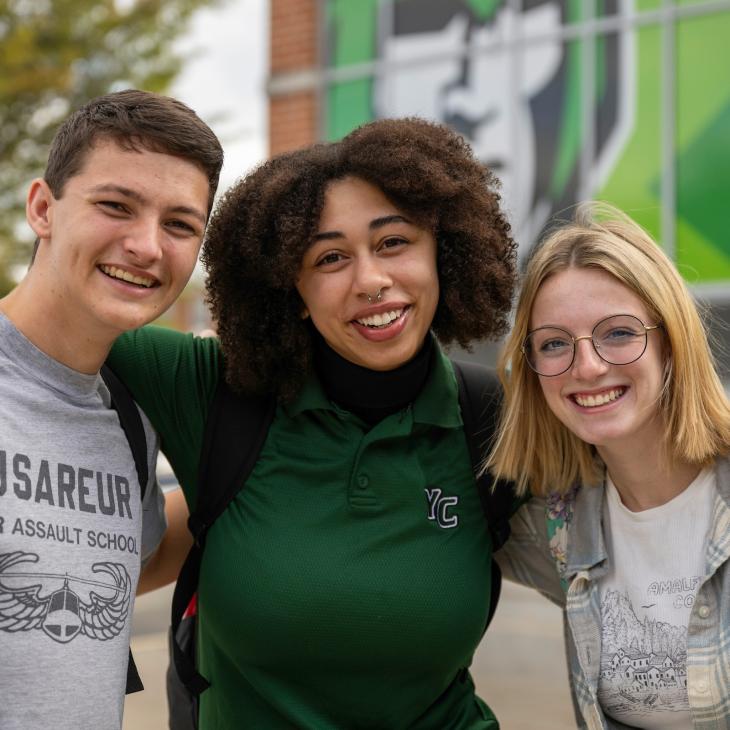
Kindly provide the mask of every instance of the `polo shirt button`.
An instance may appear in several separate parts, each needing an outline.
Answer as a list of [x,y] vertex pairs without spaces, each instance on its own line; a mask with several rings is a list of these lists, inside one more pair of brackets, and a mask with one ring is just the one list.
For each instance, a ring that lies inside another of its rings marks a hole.
[[706,605],[702,605],[698,610],[698,614],[701,618],[705,619],[706,618],[710,615],[710,608]]
[[369,483],[369,478],[364,474],[360,474],[357,478],[357,483],[360,488],[364,489],[368,487]]
[[707,682],[703,680],[699,680],[694,686],[694,688],[698,694],[707,694],[709,687]]

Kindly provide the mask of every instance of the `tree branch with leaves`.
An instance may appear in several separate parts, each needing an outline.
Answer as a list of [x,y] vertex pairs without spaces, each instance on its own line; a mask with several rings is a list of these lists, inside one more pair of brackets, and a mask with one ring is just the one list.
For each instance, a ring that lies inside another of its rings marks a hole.
[[164,93],[181,69],[184,60],[176,52],[174,42],[186,29],[192,13],[200,7],[218,4],[220,0],[0,0],[0,202],[0,296],[12,287],[11,267],[28,262],[32,242],[30,232],[24,222],[24,201],[28,182],[43,173],[49,144],[58,125],[70,112],[92,98],[116,90],[133,87]]

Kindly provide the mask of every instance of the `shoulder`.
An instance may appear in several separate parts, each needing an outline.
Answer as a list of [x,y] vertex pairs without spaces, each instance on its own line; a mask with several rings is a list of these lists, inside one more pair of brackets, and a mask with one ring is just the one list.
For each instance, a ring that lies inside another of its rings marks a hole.
[[555,564],[561,579],[565,579],[567,563],[569,529],[575,513],[576,501],[581,490],[580,485],[575,485],[564,493],[550,493],[545,499],[541,501],[543,506],[545,535],[547,540],[547,548]]
[[719,456],[715,462],[715,473],[717,481],[718,490],[730,501],[730,456]]
[[510,520],[510,536],[505,545],[495,554],[495,558],[508,579],[538,590],[555,603],[562,606],[565,600],[565,585],[562,579],[561,564],[567,540],[567,531],[550,534],[547,516],[549,512],[546,498],[533,498],[520,507]]
[[457,379],[463,379],[467,384],[493,391],[499,391],[501,387],[495,369],[476,362],[460,359],[448,358],[442,354],[443,359],[448,363],[448,365],[453,371]]
[[115,341],[109,358],[112,363],[126,358],[164,360],[188,357],[205,358],[217,358],[219,350],[218,339],[214,337],[206,338],[197,337],[190,333],[184,333],[170,328],[153,325],[149,325],[142,328],[124,333]]
[[114,345],[108,359],[109,366],[125,384],[160,436],[165,452],[181,482],[190,483],[194,478],[206,417],[219,379],[220,369],[220,356],[218,342],[216,338],[202,338],[162,327],[148,326],[121,336]]
[[575,485],[564,493],[553,492],[541,498],[533,497],[517,511],[511,523],[512,535],[516,538],[516,542],[530,543],[537,549],[549,556],[561,578],[565,578],[568,554],[568,544],[571,524],[574,518],[577,502],[582,490],[581,485]]
[[125,333],[116,340],[109,355],[107,362],[120,378],[131,385],[146,379],[164,384],[173,380],[176,387],[197,387],[202,384],[206,391],[217,382],[220,365],[220,346],[217,338],[202,338],[168,328],[151,325]]

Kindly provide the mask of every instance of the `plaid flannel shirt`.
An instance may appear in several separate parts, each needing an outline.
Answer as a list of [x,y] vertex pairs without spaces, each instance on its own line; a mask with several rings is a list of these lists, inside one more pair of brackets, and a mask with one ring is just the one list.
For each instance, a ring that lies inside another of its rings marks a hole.
[[[516,513],[511,522],[512,537],[495,556],[507,578],[537,589],[563,609],[566,626],[565,636],[571,686],[578,725],[589,730],[623,730],[628,726],[605,716],[598,700],[597,692],[600,669],[601,623],[599,579],[607,573],[607,556],[602,527],[603,487],[575,487],[567,495],[531,500]],[[693,727],[697,730],[730,730],[730,459],[720,458],[715,465],[718,486],[705,561],[705,579],[698,590],[689,621],[687,636],[687,688]]]

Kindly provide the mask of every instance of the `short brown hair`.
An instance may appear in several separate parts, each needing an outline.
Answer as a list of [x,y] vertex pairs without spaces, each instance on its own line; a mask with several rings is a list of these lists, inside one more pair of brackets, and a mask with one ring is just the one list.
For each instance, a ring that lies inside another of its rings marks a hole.
[[44,177],[55,198],[61,198],[66,181],[81,170],[87,153],[99,139],[111,139],[125,149],[135,150],[144,149],[180,157],[198,166],[206,175],[209,185],[208,213],[212,207],[223,162],[223,150],[215,134],[188,106],[174,98],[140,90],[129,89],[95,98],[70,115],[58,129],[51,144]]
[[208,271],[207,290],[227,364],[227,379],[238,392],[273,391],[288,399],[295,396],[310,366],[312,350],[311,329],[301,317],[303,304],[295,286],[303,255],[312,242],[323,207],[326,190],[332,181],[355,176],[379,188],[396,207],[433,232],[436,241],[440,296],[431,329],[444,344],[455,343],[468,348],[473,341],[502,335],[506,330],[515,277],[515,247],[506,218],[501,210],[496,178],[474,156],[466,141],[447,127],[417,119],[371,121],[338,142],[318,145],[272,158],[235,185],[223,197],[212,215],[202,257]]

